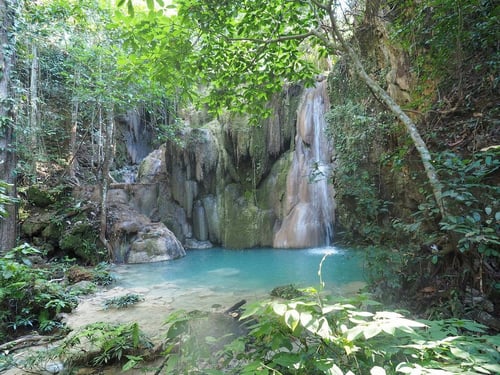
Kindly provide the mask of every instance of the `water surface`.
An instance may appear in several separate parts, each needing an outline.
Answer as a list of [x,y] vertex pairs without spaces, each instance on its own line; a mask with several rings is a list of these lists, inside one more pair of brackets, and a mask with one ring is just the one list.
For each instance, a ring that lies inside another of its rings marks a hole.
[[274,249],[266,248],[237,250],[217,248],[198,250],[188,250],[186,256],[177,260],[155,263],[124,265],[115,266],[114,271],[118,285],[128,288],[135,287],[150,287],[165,283],[184,289],[203,288],[220,293],[231,292],[237,294],[268,292],[277,286],[292,284],[298,287],[320,286],[320,279],[318,273],[320,264],[323,259],[321,276],[326,290],[340,292],[351,285],[364,281],[362,269],[362,257],[361,252],[333,247],[323,247],[308,249]]

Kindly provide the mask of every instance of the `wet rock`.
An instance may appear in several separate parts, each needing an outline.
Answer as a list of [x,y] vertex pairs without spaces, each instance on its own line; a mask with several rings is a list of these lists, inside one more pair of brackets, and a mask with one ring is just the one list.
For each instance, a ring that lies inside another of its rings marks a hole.
[[138,232],[135,240],[131,243],[129,251],[126,258],[126,263],[141,263],[154,262],[174,259],[185,256],[185,251],[182,245],[171,231],[161,223],[148,225]]
[[64,366],[62,363],[58,362],[51,362],[53,363],[48,363],[45,367],[45,371],[49,374],[57,374],[61,372],[64,368]]
[[109,229],[110,233],[110,240],[113,250],[114,261],[118,263],[141,263],[154,262],[174,259],[185,256],[185,251],[181,243],[169,229],[162,223],[154,223],[146,216],[134,210],[127,205],[117,204],[110,208],[110,216],[113,223]]
[[200,241],[195,239],[189,238],[185,241],[184,247],[188,249],[208,249],[213,247],[213,244],[209,241]]

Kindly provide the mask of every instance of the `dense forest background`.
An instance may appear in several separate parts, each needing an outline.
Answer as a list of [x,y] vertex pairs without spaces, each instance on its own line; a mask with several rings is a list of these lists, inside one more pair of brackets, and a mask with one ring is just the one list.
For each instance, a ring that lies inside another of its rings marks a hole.
[[[79,264],[94,265],[110,259],[106,198],[110,182],[120,180],[116,173],[136,161],[129,159],[120,125],[134,111],[148,125],[151,149],[178,140],[183,123],[207,121],[229,113],[249,117],[249,126],[259,127],[270,112],[268,103],[292,82],[308,87],[326,75],[331,106],[327,117],[335,151],[336,240],[366,247],[369,289],[378,300],[404,307],[427,318],[467,317],[500,331],[500,235],[499,176],[500,160],[499,93],[500,7],[492,0],[370,1],[259,1],[177,1],[173,5],[165,1],[46,0],[28,1],[0,0],[0,168],[0,244],[4,289],[12,280],[10,258],[19,260],[39,247],[48,258],[75,258]],[[58,237],[68,233],[67,222],[81,206],[71,194],[75,186],[97,185],[101,199],[92,216],[84,215],[90,225],[77,241],[84,246],[77,251],[72,246],[47,246],[19,230],[22,223],[39,208],[54,210]],[[0,296],[8,312],[13,300]],[[2,333],[12,335],[12,326]]]

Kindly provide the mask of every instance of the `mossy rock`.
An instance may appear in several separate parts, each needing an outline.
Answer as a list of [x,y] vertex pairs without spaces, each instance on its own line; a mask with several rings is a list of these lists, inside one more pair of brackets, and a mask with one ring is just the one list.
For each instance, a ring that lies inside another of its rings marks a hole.
[[66,275],[70,283],[73,284],[83,281],[92,281],[94,277],[92,270],[79,266],[72,266],[67,270]]
[[75,255],[90,264],[95,264],[99,262],[100,258],[100,254],[97,241],[98,234],[90,223],[81,223],[72,226],[63,234],[59,242],[60,248]]
[[294,299],[300,297],[304,295],[303,292],[298,289],[294,286],[294,285],[290,284],[289,285],[279,286],[275,288],[271,291],[270,295],[274,297],[277,297],[289,300]]
[[42,237],[50,241],[51,240],[58,239],[60,238],[62,233],[62,227],[52,222],[42,230]]
[[254,204],[254,198],[253,193],[242,193],[239,185],[233,184],[227,186],[223,196],[221,228],[222,228],[222,240],[223,246],[231,248],[248,248],[266,246],[272,245],[272,231],[274,220],[274,216],[271,210],[262,210]]
[[39,235],[51,224],[51,219],[55,213],[52,212],[45,212],[38,214],[29,216],[23,223],[21,227],[23,233],[30,237],[34,236]]
[[56,202],[56,196],[49,191],[44,189],[40,186],[31,186],[27,189],[26,193],[28,202],[35,206],[42,208],[48,207]]

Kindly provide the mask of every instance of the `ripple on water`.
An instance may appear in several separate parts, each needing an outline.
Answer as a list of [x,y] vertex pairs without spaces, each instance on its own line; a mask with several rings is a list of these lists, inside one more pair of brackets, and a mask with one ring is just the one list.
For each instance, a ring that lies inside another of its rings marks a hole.
[[228,267],[222,267],[224,268],[220,268],[207,271],[209,274],[217,276],[225,277],[229,277],[238,275],[241,271],[239,269]]

